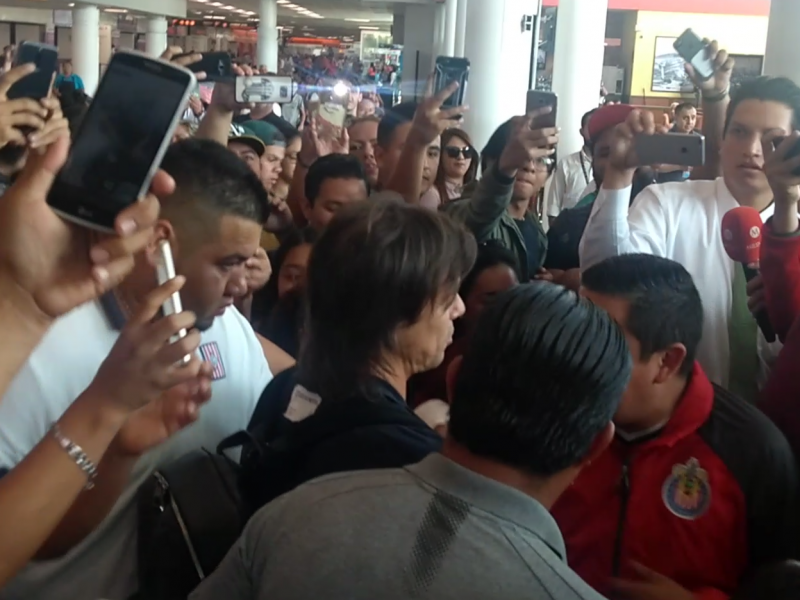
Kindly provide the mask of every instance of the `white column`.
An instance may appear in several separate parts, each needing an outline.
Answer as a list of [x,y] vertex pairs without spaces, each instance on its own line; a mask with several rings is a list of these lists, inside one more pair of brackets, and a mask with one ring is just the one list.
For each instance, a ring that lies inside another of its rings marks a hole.
[[523,16],[530,13],[530,0],[469,0],[467,16],[467,32],[465,46],[465,56],[470,60],[471,69],[466,101],[470,108],[465,118],[465,130],[469,132],[477,148],[482,148],[498,126],[513,116],[524,114],[526,94],[528,88],[527,61],[531,53],[532,33],[522,31],[521,25]]
[[800,21],[800,2],[796,0],[771,0],[764,70],[766,75],[788,77],[800,86],[800,63],[797,59],[797,26]]
[[457,13],[455,39],[454,56],[461,57],[465,56],[465,44],[467,25],[467,16],[468,0],[458,0],[457,5]]
[[94,6],[83,6],[73,9],[73,24],[71,32],[72,42],[72,60],[74,71],[83,80],[86,93],[91,96],[95,93],[99,79],[99,9]]
[[147,20],[147,27],[145,39],[146,45],[146,52],[151,56],[158,57],[166,50],[168,45],[167,32],[168,25],[166,17],[152,17]]
[[434,59],[439,56],[443,55],[444,45],[445,17],[445,8],[443,4],[438,3],[434,5],[434,28],[433,47],[432,52]]
[[455,56],[455,45],[457,24],[458,12],[458,0],[446,0],[445,6],[444,25],[444,39],[443,43],[442,54],[446,56]]
[[257,61],[258,65],[265,65],[270,72],[278,72],[278,41],[277,18],[277,4],[276,0],[260,0],[260,4],[257,49]]
[[598,106],[605,44],[605,33],[608,5],[608,0],[561,0],[558,6],[552,88],[559,98],[557,122],[561,130],[558,153],[562,157],[578,151],[585,144],[580,134],[580,120],[585,113]]

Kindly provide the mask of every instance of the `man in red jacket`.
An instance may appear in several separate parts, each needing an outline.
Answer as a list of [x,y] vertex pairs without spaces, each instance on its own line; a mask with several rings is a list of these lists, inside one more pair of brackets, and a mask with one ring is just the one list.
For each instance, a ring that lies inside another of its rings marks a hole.
[[583,272],[582,294],[609,312],[625,331],[634,361],[633,377],[614,419],[617,431],[613,444],[583,472],[552,510],[565,538],[570,566],[600,593],[612,598],[639,600],[722,600],[729,596],[749,569],[795,555],[798,485],[796,465],[787,442],[774,425],[754,407],[711,384],[694,359],[704,325],[701,299],[689,273],[679,263],[651,255],[631,254],[609,259]]
[[796,455],[800,457],[800,377],[796,374],[800,360],[800,302],[800,222],[798,218],[798,203],[800,199],[800,178],[793,172],[800,167],[800,157],[786,158],[787,153],[800,140],[800,134],[791,135],[780,142],[783,132],[777,132],[765,138],[762,144],[765,157],[765,171],[774,195],[774,216],[764,225],[761,255],[761,273],[764,283],[765,299],[771,322],[784,347],[772,368],[768,382],[761,395],[760,407],[785,434]]

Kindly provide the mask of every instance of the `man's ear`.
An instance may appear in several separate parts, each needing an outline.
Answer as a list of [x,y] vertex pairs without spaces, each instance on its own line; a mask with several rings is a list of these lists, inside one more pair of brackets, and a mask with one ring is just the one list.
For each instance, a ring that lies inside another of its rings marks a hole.
[[461,367],[463,359],[461,355],[452,360],[446,372],[445,380],[447,393],[447,400],[450,405],[453,399],[457,377]]
[[660,352],[660,359],[659,370],[653,383],[661,384],[667,381],[678,372],[679,372],[685,361],[687,356],[687,351],[684,345],[677,343],[669,347],[666,351]]
[[152,237],[145,250],[145,253],[149,264],[155,268],[158,263],[158,252],[159,244],[164,240],[169,241],[173,257],[177,256],[179,250],[174,228],[170,222],[163,219],[159,219],[154,226],[154,232]]

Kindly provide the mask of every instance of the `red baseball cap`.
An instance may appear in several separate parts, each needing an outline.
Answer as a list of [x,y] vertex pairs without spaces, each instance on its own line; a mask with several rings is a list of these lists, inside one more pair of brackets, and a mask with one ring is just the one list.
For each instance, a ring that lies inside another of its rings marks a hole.
[[635,108],[633,106],[624,104],[610,104],[597,109],[590,119],[588,126],[589,135],[592,142],[596,142],[602,133],[624,122]]

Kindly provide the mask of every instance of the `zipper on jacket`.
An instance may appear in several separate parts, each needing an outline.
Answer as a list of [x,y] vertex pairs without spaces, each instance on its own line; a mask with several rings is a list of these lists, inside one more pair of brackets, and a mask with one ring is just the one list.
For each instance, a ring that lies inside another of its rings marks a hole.
[[622,467],[622,471],[620,483],[620,507],[614,547],[612,574],[613,578],[620,575],[622,555],[622,546],[625,528],[626,519],[630,493],[630,472],[631,454],[627,454],[625,458]]

